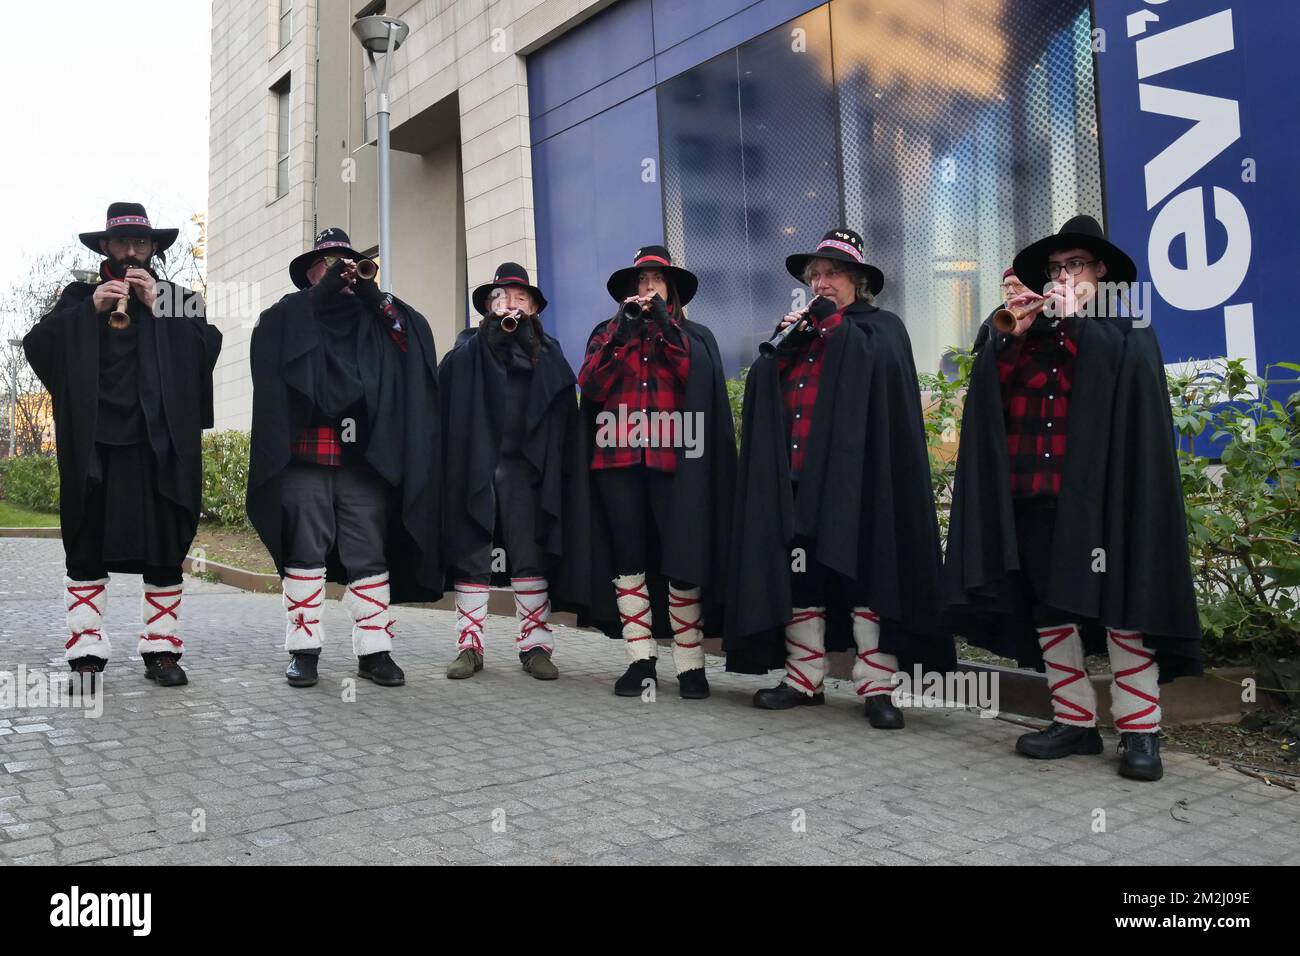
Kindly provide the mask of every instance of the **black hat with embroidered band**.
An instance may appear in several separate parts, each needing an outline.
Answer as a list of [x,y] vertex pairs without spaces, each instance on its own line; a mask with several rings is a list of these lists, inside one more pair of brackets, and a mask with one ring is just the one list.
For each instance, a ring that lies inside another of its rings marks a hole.
[[786,266],[789,273],[801,282],[805,281],[803,275],[808,262],[816,257],[846,263],[861,270],[866,274],[870,291],[873,296],[878,295],[884,286],[883,272],[877,267],[866,262],[861,235],[852,230],[845,228],[837,228],[827,232],[813,252],[792,254],[786,258]]

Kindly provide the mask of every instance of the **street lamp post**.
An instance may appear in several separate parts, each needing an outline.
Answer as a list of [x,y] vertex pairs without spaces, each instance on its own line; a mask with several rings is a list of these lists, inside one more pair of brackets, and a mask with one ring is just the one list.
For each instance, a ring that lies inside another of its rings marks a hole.
[[[392,54],[398,49],[409,33],[409,27],[400,19],[379,15],[358,18],[351,28],[365,50],[375,76],[377,97],[378,139],[379,244],[380,288],[383,293],[391,293],[390,206],[390,188],[389,143],[390,115],[388,97],[388,85],[391,74]],[[376,53],[383,53],[382,69],[376,61]]]

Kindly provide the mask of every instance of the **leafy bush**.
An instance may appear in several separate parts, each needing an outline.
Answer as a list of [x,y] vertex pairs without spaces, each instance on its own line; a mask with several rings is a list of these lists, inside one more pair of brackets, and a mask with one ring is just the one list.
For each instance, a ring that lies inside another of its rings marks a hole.
[[233,429],[204,433],[202,440],[202,517],[227,526],[247,529],[251,527],[245,507],[245,498],[249,463],[250,441],[249,433]]
[[17,505],[43,512],[57,513],[59,509],[59,478],[56,458],[52,455],[27,455],[0,460],[0,497]]
[[[1179,455],[1182,484],[1187,506],[1188,537],[1207,658],[1212,663],[1300,654],[1300,620],[1297,616],[1300,574],[1300,391],[1293,392],[1285,403],[1269,396],[1269,385],[1294,384],[1296,379],[1260,378],[1248,372],[1240,360],[1232,360],[1212,374],[1202,370],[1169,379],[1175,426],[1186,442]],[[1223,443],[1216,459],[1196,456],[1198,441],[1204,455],[1206,441]],[[1281,368],[1300,373],[1300,365],[1281,363],[1264,371]]]

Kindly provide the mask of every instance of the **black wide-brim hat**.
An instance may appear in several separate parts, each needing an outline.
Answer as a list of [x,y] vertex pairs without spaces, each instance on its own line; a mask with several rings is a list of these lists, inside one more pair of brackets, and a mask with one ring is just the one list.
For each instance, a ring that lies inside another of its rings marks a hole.
[[880,294],[884,284],[884,274],[878,267],[866,262],[863,250],[863,239],[854,231],[844,227],[827,231],[814,252],[792,254],[786,258],[786,270],[800,282],[804,282],[803,273],[808,262],[815,258],[820,258],[844,262],[861,270],[866,274],[870,291],[873,296]]
[[100,255],[104,254],[99,245],[100,240],[148,237],[157,243],[156,253],[161,259],[165,250],[173,244],[179,233],[179,229],[153,229],[143,204],[124,202],[114,202],[109,205],[106,215],[105,228],[100,231],[80,233],[79,238],[83,244]]
[[472,293],[472,302],[479,315],[486,315],[487,301],[493,289],[509,286],[521,287],[527,290],[538,303],[538,315],[545,308],[547,301],[540,289],[530,283],[528,270],[518,263],[506,262],[498,267],[491,282],[479,286]]
[[651,245],[639,249],[634,256],[634,265],[614,271],[607,281],[607,291],[618,304],[634,292],[639,273],[644,269],[654,269],[662,271],[671,282],[683,307],[693,298],[698,289],[698,278],[686,269],[673,265],[669,251],[663,245]]
[[1087,215],[1079,215],[1068,220],[1057,233],[1036,241],[1017,254],[1012,267],[1017,277],[1031,289],[1041,288],[1048,281],[1045,271],[1051,253],[1064,249],[1081,248],[1088,250],[1107,265],[1107,274],[1101,281],[1131,283],[1137,280],[1137,269],[1133,260],[1122,250],[1107,239],[1102,228],[1095,218]]
[[327,255],[358,259],[367,258],[364,254],[352,248],[347,233],[339,227],[327,227],[315,237],[312,249],[294,258],[289,265],[289,274],[292,281],[298,289],[307,289],[310,285],[310,281],[307,277],[307,272],[317,259]]

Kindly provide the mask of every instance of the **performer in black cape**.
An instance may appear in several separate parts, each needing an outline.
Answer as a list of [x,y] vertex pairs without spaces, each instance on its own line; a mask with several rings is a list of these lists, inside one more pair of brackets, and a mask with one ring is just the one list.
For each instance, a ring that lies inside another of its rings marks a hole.
[[861,236],[848,228],[829,230],[813,252],[788,256],[786,270],[815,293],[808,311],[787,313],[779,328],[790,331],[773,356],[759,356],[747,375],[733,532],[725,646],[728,671],[759,674],[784,665],[785,675],[776,687],[755,693],[754,705],[767,710],[822,704],[827,650],[856,649],[853,678],[872,727],[901,729],[905,718],[892,699],[898,668],[945,672],[955,667],[954,643],[938,627],[939,540],[920,397],[909,337],[900,317],[873,304],[885,281],[880,269],[866,262]]
[[344,231],[333,226],[319,233],[312,249],[291,261],[288,273],[300,291],[287,295],[261,314],[249,347],[254,390],[247,506],[250,519],[281,573],[286,623],[286,649],[292,657],[285,676],[292,687],[314,686],[323,639],[322,605],[327,580],[346,584],[342,602],[353,618],[352,642],[360,676],[385,687],[404,684],[404,673],[392,658],[392,603],[435,600],[443,594],[440,543],[441,450],[436,353],[431,330],[421,314],[358,274],[361,258]]
[[964,410],[943,584],[950,622],[971,642],[1048,673],[1055,720],[1047,730],[1021,736],[1016,749],[1025,756],[1044,759],[1101,752],[1096,697],[1085,669],[1084,654],[1108,651],[1113,672],[1112,713],[1123,753],[1118,772],[1136,780],[1161,778],[1159,683],[1202,672],[1199,623],[1187,550],[1184,506],[1163,362],[1154,330],[1121,315],[1124,291],[1138,278],[1133,260],[1107,239],[1095,219],[1082,215],[1017,254],[1012,269],[1024,282],[1045,282],[1046,299],[1030,294],[1010,304],[1019,317],[1013,332],[992,334],[977,354]]
[[691,700],[709,697],[702,643],[706,635],[720,633],[731,501],[735,472],[734,426],[726,393],[724,370],[715,338],[708,328],[685,317],[684,308],[699,287],[695,275],[673,264],[667,248],[653,244],[638,250],[630,267],[614,271],[605,285],[619,310],[592,330],[579,376],[583,407],[594,443],[590,463],[594,502],[592,526],[593,585],[590,618],[611,637],[624,639],[629,666],[614,688],[618,696],[638,696],[656,678],[657,640],[672,638],[680,695]]
[[588,478],[588,437],[577,406],[576,379],[557,340],[545,332],[539,315],[548,303],[521,264],[506,261],[496,271],[493,280],[472,292],[473,305],[483,318],[476,328],[464,330],[440,365],[445,463],[445,555],[456,597],[458,654],[446,671],[450,679],[470,678],[483,667],[483,626],[494,567],[494,543],[503,544],[505,564],[498,569],[513,589],[518,627],[516,646],[524,670],[540,681],[559,677],[553,658],[554,637],[549,621],[551,609],[577,610],[589,604],[591,580]]
[[179,626],[183,587],[182,563],[197,529],[201,498],[201,432],[213,424],[212,371],[221,349],[221,333],[206,321],[201,295],[159,279],[150,263],[176,241],[178,229],[154,229],[142,204],[117,201],[109,206],[104,230],[79,234],[82,244],[105,256],[98,283],[78,282],[67,284],[55,306],[22,340],[28,360],[52,396],[60,480],[60,519],[66,558],[65,598],[69,635],[64,656],[74,672],[101,672],[110,657],[110,640],[103,623],[110,571],[143,575],[142,624],[138,646],[148,678],[165,687],[188,683],[179,661],[185,649]]

